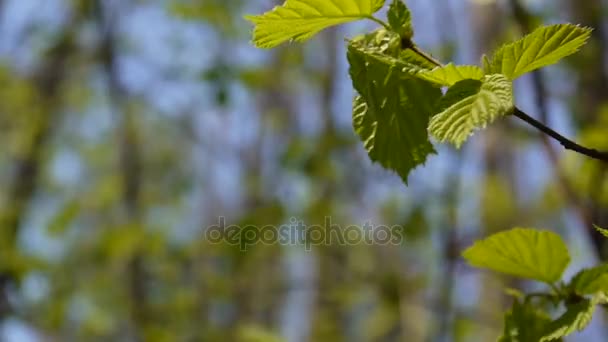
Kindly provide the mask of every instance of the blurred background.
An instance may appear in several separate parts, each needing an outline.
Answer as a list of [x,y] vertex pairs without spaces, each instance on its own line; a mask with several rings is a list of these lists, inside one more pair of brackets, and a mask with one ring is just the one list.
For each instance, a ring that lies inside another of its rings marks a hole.
[[[460,151],[437,145],[439,153],[412,174],[407,188],[396,175],[372,165],[351,127],[352,88],[348,76],[343,39],[374,29],[377,24],[361,22],[327,30],[308,43],[284,46],[273,50],[257,50],[249,44],[251,28],[241,15],[266,11],[283,1],[273,0],[0,0],[0,341],[493,341],[502,332],[502,312],[511,302],[503,287],[535,289],[539,286],[468,268],[458,254],[476,239],[517,225],[555,230],[569,242],[574,260],[567,275],[607,257],[606,241],[594,234],[591,223],[608,226],[608,168],[604,165],[564,150],[514,119],[507,119],[474,136]],[[595,148],[608,150],[607,7],[602,0],[408,0],[416,29],[416,41],[442,61],[476,64],[482,53],[541,24],[570,21],[595,28],[593,38],[583,52],[554,67],[516,82],[517,105],[566,135]],[[307,252],[302,245],[256,244],[244,251],[230,243],[210,243],[204,233],[221,219],[232,225],[282,225],[298,219],[307,224],[322,224],[327,216],[337,225],[387,224],[403,226],[403,243],[396,245],[317,245]],[[604,341],[608,338],[603,311],[587,331],[570,340]]]

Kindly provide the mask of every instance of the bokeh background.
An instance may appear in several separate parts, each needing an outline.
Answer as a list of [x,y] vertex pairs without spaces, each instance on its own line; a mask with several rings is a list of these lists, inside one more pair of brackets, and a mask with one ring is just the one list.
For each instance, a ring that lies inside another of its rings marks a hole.
[[[504,286],[539,290],[539,286],[469,268],[458,254],[476,239],[517,225],[558,231],[571,245],[574,260],[568,275],[607,256],[606,242],[594,234],[591,223],[608,226],[607,166],[564,150],[514,119],[507,119],[474,136],[461,151],[438,145],[439,154],[413,173],[407,188],[397,176],[371,163],[351,127],[352,88],[348,78],[344,39],[377,27],[374,23],[355,23],[325,31],[307,44],[294,44],[271,50],[257,50],[249,44],[251,28],[241,15],[269,11],[279,0],[0,0],[0,341],[493,341],[502,332],[502,311],[510,305]],[[608,149],[607,5],[602,0],[407,0],[415,18],[416,42],[442,60],[476,64],[482,53],[541,24],[569,21],[595,27],[593,38],[583,52],[554,67],[516,82],[517,105],[566,135],[595,148]],[[402,225],[404,240],[400,245],[318,245],[307,251],[300,245],[255,245],[244,251],[227,243],[209,243],[204,232],[223,216],[227,224],[281,225],[297,219],[308,225],[322,223],[327,216],[338,225]],[[570,340],[601,341],[607,339],[604,314],[600,312],[587,331]]]

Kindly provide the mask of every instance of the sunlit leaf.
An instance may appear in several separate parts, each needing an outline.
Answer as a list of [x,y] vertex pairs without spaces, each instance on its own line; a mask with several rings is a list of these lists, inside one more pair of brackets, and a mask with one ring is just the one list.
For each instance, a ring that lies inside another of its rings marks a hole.
[[540,310],[529,302],[522,302],[518,299],[515,299],[512,308],[504,314],[504,330],[503,335],[497,340],[500,342],[524,342],[539,341],[546,331],[551,319],[548,315]]
[[308,39],[328,27],[371,17],[376,12],[384,5],[385,0],[288,0],[283,4],[261,15],[249,15],[244,17],[255,25],[253,36],[253,43],[259,48],[271,48],[288,41],[292,40],[300,42]]
[[483,70],[477,66],[465,65],[455,65],[451,63],[443,67],[438,67],[430,71],[426,70],[419,73],[418,76],[431,82],[444,86],[451,86],[457,83],[457,82],[469,79],[478,80],[482,80],[484,76]]
[[575,53],[586,43],[591,35],[592,29],[570,24],[559,24],[549,26],[541,27],[520,40],[514,42],[503,46],[497,50],[486,69],[487,74],[500,73],[505,75],[510,79],[516,79],[524,74],[555,63],[563,58]]
[[440,101],[438,113],[430,120],[429,131],[440,142],[450,142],[459,148],[476,130],[484,128],[499,117],[509,114],[513,107],[512,83],[502,75],[486,75],[482,80],[467,79],[454,84]]
[[595,294],[599,292],[608,293],[608,264],[604,264],[593,268],[583,270],[576,274],[572,279],[569,286],[575,293],[582,296],[583,295]]
[[387,15],[389,23],[392,29],[399,34],[401,38],[410,39],[412,38],[414,33],[411,17],[411,13],[405,4],[402,0],[394,0],[391,4],[388,11]]
[[591,322],[597,302],[596,300],[582,299],[579,303],[569,306],[564,314],[554,321],[550,323],[544,335],[540,341],[543,342],[554,341],[578,331],[582,330]]
[[565,244],[559,235],[552,232],[532,229],[515,228],[511,230],[495,234],[483,240],[478,241],[463,253],[464,258],[473,266],[487,269],[524,278],[537,280],[548,283],[554,283],[560,279],[570,260],[569,253]]
[[371,55],[359,44],[351,42],[348,48],[348,57],[350,65],[350,72],[354,87],[360,95],[354,100],[353,121],[355,130],[363,142],[371,160],[379,163],[384,167],[397,172],[405,183],[411,170],[425,162],[428,155],[435,152],[429,140],[426,128],[435,103],[441,95],[440,90],[429,83],[416,78],[405,72],[401,66],[390,64]]

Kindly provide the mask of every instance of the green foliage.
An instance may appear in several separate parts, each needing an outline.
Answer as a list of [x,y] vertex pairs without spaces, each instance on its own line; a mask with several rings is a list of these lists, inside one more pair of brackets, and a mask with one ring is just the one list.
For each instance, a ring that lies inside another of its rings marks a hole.
[[569,254],[566,245],[558,235],[552,232],[531,229],[515,228],[515,229],[499,233],[477,242],[463,253],[464,258],[473,266],[484,268],[524,278],[533,279],[547,283],[554,283],[560,279],[570,260]]
[[[411,170],[424,163],[429,155],[435,153],[428,136],[461,147],[474,132],[514,112],[513,80],[527,73],[552,64],[578,51],[590,37],[591,29],[569,24],[545,26],[519,40],[502,46],[491,57],[483,56],[482,66],[442,64],[423,51],[411,40],[414,33],[410,12],[402,0],[394,0],[389,6],[386,23],[371,16],[383,6],[384,1],[336,0],[327,2],[319,0],[287,0],[286,4],[260,16],[247,16],[255,25],[253,40],[258,47],[272,47],[288,40],[302,41],[329,26],[364,18],[380,23],[384,28],[348,41],[347,51],[351,77],[356,93],[353,109],[353,127],[364,144],[371,160],[398,173],[405,183]],[[566,244],[556,233],[532,229],[515,228],[478,241],[462,254],[474,266],[545,283],[550,286],[550,291],[517,296],[511,309],[505,313],[505,329],[500,341],[558,341],[575,331],[583,329],[590,321],[596,305],[606,302],[608,286],[608,266],[604,265],[581,271],[566,285],[561,278],[571,259]],[[548,305],[561,305],[567,309],[561,316],[554,318],[549,314]],[[608,236],[608,230],[595,227],[603,235]],[[440,87],[448,87],[443,97]]]
[[587,41],[591,34],[591,29],[569,24],[559,24],[539,28],[522,39],[503,46],[497,50],[491,60],[485,68],[486,73],[502,73],[508,78],[512,80],[540,68],[556,63],[561,59],[577,52]]
[[384,4],[384,0],[335,0],[331,1],[321,0],[287,0],[282,6],[278,6],[262,15],[244,17],[256,25],[253,34],[253,43],[259,48],[271,48],[290,40],[299,42],[307,40],[319,32],[331,26],[372,17]]
[[484,77],[484,73],[482,69],[477,66],[465,65],[455,65],[450,63],[442,67],[437,67],[432,70],[425,70],[420,72],[417,76],[442,86],[452,86],[461,81],[470,79],[473,80],[482,80]]
[[[427,131],[441,142],[449,142],[460,148],[475,131],[484,128],[498,118],[511,114],[514,106],[512,80],[524,74],[556,62],[580,49],[592,34],[590,29],[568,24],[546,26],[519,40],[498,49],[492,58],[483,57],[483,69],[476,66],[450,64],[443,66],[418,48],[411,40],[413,33],[410,11],[402,0],[393,0],[387,13],[388,25],[371,16],[382,7],[384,1],[346,1],[322,2],[318,0],[291,0],[262,16],[247,16],[255,25],[253,40],[258,47],[273,47],[287,40],[303,41],[328,26],[358,19],[368,18],[381,23],[390,31],[382,30],[349,42],[349,59],[354,87],[360,95],[354,101],[354,127],[369,153],[371,159],[398,173],[406,183],[409,171],[426,160],[426,156],[434,151],[423,135],[421,126],[432,115]],[[412,76],[439,86],[449,86],[448,93],[435,103],[437,92],[430,89],[428,83],[413,81]],[[434,110],[428,111],[429,102],[434,105]],[[396,126],[390,122],[400,122]]]
[[484,128],[499,117],[509,114],[513,107],[512,83],[502,75],[496,74],[485,76],[482,81],[466,79],[457,83],[451,87],[439,103],[438,112],[430,121],[429,130],[432,135],[440,141],[453,143],[457,147],[461,146],[475,130]]
[[[462,254],[473,266],[489,269],[503,273],[544,282],[551,285],[552,292],[525,296],[524,302],[519,301],[524,294],[518,294],[511,310],[505,313],[505,326],[503,336],[498,340],[503,342],[512,341],[557,341],[570,334],[584,329],[590,322],[597,305],[606,303],[607,277],[608,271],[607,264],[579,272],[567,286],[559,282],[562,274],[569,262],[568,250],[561,238],[555,233],[530,229],[516,228],[512,230],[495,234],[484,240],[477,242]],[[540,301],[536,303],[532,301],[532,296],[547,299],[553,304],[562,303],[567,310],[553,321],[545,310],[546,302]]]
[[441,91],[427,82],[416,78],[404,72],[402,68],[385,63],[371,55],[366,53],[365,48],[361,43],[351,42],[348,47],[348,59],[351,66],[350,71],[354,87],[360,95],[354,99],[353,122],[355,130],[364,143],[371,159],[379,163],[386,168],[396,171],[406,183],[409,172],[417,166],[424,163],[429,154],[435,153],[434,148],[429,141],[426,129],[435,102],[441,95]]
[[584,329],[590,322],[598,301],[596,300],[583,299],[579,302],[568,306],[566,311],[555,320],[551,320],[551,318],[547,313],[540,309],[529,300],[522,302],[518,299],[515,299],[512,309],[505,314],[504,332],[498,341],[501,342],[518,342],[539,341],[543,342],[556,341],[562,341],[562,338],[573,333]]
[[598,300],[593,300],[583,299],[578,303],[569,306],[564,314],[554,321],[549,324],[543,336],[540,340],[542,342],[554,341],[575,332],[583,330],[591,321]]
[[518,299],[514,299],[512,309],[505,313],[504,322],[504,330],[503,335],[497,340],[500,342],[515,342],[538,341],[544,336],[548,326],[551,322],[551,317],[533,305],[528,301],[522,302]]
[[394,0],[391,4],[388,11],[387,16],[389,24],[391,28],[394,32],[398,33],[400,37],[409,40],[411,40],[414,34],[411,18],[411,13],[403,1],[399,0]]
[[595,294],[599,292],[608,292],[608,265],[604,264],[593,268],[583,270],[576,274],[571,281],[569,286],[571,290],[579,296]]
[[347,44],[357,46],[365,54],[376,59],[380,62],[392,67],[400,68],[402,72],[406,73],[407,75],[414,76],[422,71],[434,69],[435,65],[409,49],[401,50],[400,43],[400,36],[393,32],[384,29],[380,29],[371,33],[356,37],[348,42]]

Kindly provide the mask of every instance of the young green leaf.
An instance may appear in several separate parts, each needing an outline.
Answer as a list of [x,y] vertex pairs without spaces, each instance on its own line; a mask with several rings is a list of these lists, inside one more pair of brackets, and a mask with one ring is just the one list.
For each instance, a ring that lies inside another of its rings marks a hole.
[[261,48],[271,48],[290,40],[294,40],[299,42],[307,40],[319,32],[328,27],[371,17],[376,12],[384,5],[385,0],[287,0],[282,6],[277,6],[272,10],[261,15],[249,15],[244,18],[254,23],[253,41],[254,45]]
[[554,321],[549,324],[544,335],[540,340],[540,342],[545,342],[554,341],[577,331],[583,330],[591,321],[596,305],[598,302],[596,298],[591,300],[587,299],[582,299],[579,303],[569,306],[564,314]]
[[371,33],[356,37],[350,41],[360,49],[364,49],[366,54],[370,55],[384,63],[396,66],[402,68],[404,72],[410,75],[414,75],[424,69],[434,69],[435,65],[412,50],[410,49],[402,49],[399,34],[382,28]]
[[460,81],[451,87],[439,103],[439,113],[430,120],[429,131],[437,140],[443,142],[447,141],[459,148],[472,135],[475,130],[484,128],[499,117],[509,114],[513,107],[512,83],[502,75],[486,75],[482,81],[471,79]]
[[387,15],[389,23],[391,27],[394,32],[398,33],[400,37],[406,39],[411,40],[414,34],[411,17],[411,13],[405,4],[402,0],[394,0],[391,4],[388,11]]
[[484,76],[484,73],[482,69],[476,66],[468,65],[455,65],[451,63],[441,67],[437,67],[432,70],[426,70],[418,74],[419,77],[442,86],[451,86],[461,81],[469,79],[478,80],[482,80]]
[[604,229],[596,225],[594,225],[594,227],[597,231],[603,235],[603,236],[608,237],[608,229]]
[[360,95],[354,100],[353,123],[355,130],[363,142],[371,160],[379,163],[384,167],[396,171],[406,184],[410,171],[425,162],[428,155],[435,153],[434,149],[429,140],[426,128],[435,102],[441,97],[441,91],[429,83],[411,76],[400,66],[389,64],[369,53],[361,46],[355,42],[351,42],[348,47],[348,58],[350,65],[350,72],[354,87]]
[[567,248],[560,236],[552,232],[529,229],[516,228],[511,230],[495,234],[483,240],[477,242],[471,247],[464,251],[463,256],[472,266],[484,268],[511,275],[540,281],[551,284],[559,280],[570,260]]
[[595,294],[599,292],[608,293],[608,264],[604,264],[593,268],[582,270],[573,277],[568,287],[575,293],[582,296],[587,295]]
[[545,313],[536,308],[529,302],[521,302],[515,299],[511,310],[505,313],[504,322],[504,330],[503,335],[497,340],[500,342],[518,342],[539,341],[546,331],[548,326],[551,322],[551,318]]
[[570,24],[559,24],[539,28],[530,34],[519,40],[501,47],[492,57],[490,65],[486,67],[486,74],[500,73],[506,75],[509,79],[513,80],[527,73],[542,67],[556,63],[561,59],[575,53],[585,44],[591,35],[592,29]]

